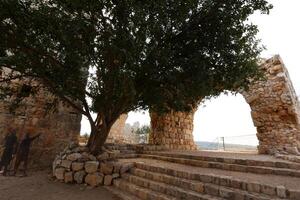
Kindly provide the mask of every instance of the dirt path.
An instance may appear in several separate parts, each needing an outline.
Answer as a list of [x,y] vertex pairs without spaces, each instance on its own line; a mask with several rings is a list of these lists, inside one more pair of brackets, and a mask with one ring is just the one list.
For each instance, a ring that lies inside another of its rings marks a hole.
[[87,187],[83,185],[73,185],[56,182],[50,180],[47,171],[42,171],[38,172],[30,173],[28,177],[4,177],[0,174],[0,199],[3,200],[121,200],[116,197],[107,190],[102,187],[94,188]]

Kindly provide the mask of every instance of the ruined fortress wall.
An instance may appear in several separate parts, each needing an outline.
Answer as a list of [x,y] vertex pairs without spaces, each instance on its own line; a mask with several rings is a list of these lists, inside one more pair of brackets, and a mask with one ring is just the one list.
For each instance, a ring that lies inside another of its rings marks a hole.
[[299,109],[299,102],[297,97],[287,70],[282,60],[279,56],[274,56],[274,57],[265,61],[261,66],[261,70],[264,72],[266,80],[259,81],[250,86],[249,90],[242,93],[251,108],[251,113],[254,124],[257,128],[257,135],[259,142],[258,149],[260,153],[273,153],[277,150],[281,151],[293,147],[300,148],[300,122],[299,118],[300,114]]
[[0,101],[0,143],[7,133],[9,127],[17,128],[18,139],[22,138],[27,127],[32,127],[35,134],[41,133],[41,136],[33,142],[30,155],[30,167],[43,167],[50,166],[55,156],[67,146],[65,145],[73,141],[73,142],[77,142],[80,129],[81,115],[69,107],[60,103],[56,106],[55,112],[50,111],[48,107],[53,97],[47,92],[40,90],[35,97],[30,96],[20,102],[20,103],[13,113],[10,108],[16,99],[13,97]]
[[173,112],[167,114],[161,115],[152,112],[150,113],[151,121],[151,130],[149,139],[149,143],[155,145],[161,145],[165,146],[170,149],[189,150],[196,150],[197,146],[195,145],[192,132],[193,132],[193,126],[194,112],[175,112],[171,111]]
[[[300,148],[299,101],[298,100],[290,79],[288,72],[279,56],[275,56],[272,58],[267,60],[261,65],[261,69],[265,75],[265,79],[254,83],[248,91],[241,91],[242,94],[251,107],[251,112],[254,124],[257,128],[257,135],[259,142],[259,146],[258,147],[259,153],[273,153],[277,151],[281,151],[287,148]],[[193,149],[194,147],[193,139],[192,135],[194,111],[190,113],[180,113],[172,112],[162,116],[158,116],[154,113],[151,113],[151,128],[150,143],[160,145],[164,145],[173,149]]]
[[128,117],[128,115],[126,114],[124,114],[119,117],[119,118],[114,124],[111,128],[110,132],[106,141],[108,143],[126,143],[127,139],[124,135],[125,123]]

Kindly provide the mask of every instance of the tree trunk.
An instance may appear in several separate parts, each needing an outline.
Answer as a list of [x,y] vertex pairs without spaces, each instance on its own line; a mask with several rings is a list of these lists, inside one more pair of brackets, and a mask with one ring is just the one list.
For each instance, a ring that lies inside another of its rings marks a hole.
[[101,129],[97,130],[93,133],[91,133],[91,136],[88,142],[88,147],[91,153],[95,155],[96,155],[102,152],[102,148],[107,138],[110,131],[110,128],[104,128],[102,127]]

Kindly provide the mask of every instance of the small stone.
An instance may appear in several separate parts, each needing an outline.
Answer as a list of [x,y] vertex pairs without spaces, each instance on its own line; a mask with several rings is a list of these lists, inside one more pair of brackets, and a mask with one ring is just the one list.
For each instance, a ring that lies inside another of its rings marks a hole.
[[106,175],[104,178],[104,185],[108,186],[112,184],[113,176],[111,175]]
[[82,155],[82,157],[80,161],[89,161],[89,153],[85,152],[84,152],[80,155]]
[[99,173],[95,173],[91,174],[88,174],[85,178],[85,183],[86,183],[91,186],[94,187],[98,186],[99,185],[103,184],[103,174]]
[[73,149],[77,147],[78,147],[78,143],[74,142],[71,142],[69,145],[69,149]]
[[88,160],[94,161],[98,160],[97,159],[94,155],[90,154],[89,154],[88,158],[90,159]]
[[113,179],[119,178],[120,176],[120,174],[118,173],[113,173],[112,176]]
[[123,165],[120,170],[120,174],[123,174],[129,171],[130,169],[134,167],[134,164],[132,163],[127,163]]
[[103,153],[97,156],[97,160],[100,161],[107,160],[109,157],[108,153],[106,152]]
[[63,168],[58,168],[56,169],[55,170],[55,177],[59,180],[64,180],[65,169]]
[[112,165],[114,165],[114,169],[113,172],[116,173],[120,173],[120,170],[122,166],[120,163],[117,162]]
[[62,160],[61,165],[61,166],[67,168],[65,169],[70,169],[72,162],[73,161],[66,160]]
[[204,184],[200,182],[199,183],[195,183],[193,186],[193,190],[200,193],[204,193]]
[[113,167],[114,169],[113,163],[101,163],[100,166],[100,170],[103,174],[107,175],[111,175],[113,172]]
[[72,170],[75,171],[79,171],[83,169],[84,165],[84,163],[78,162],[73,162],[72,165]]
[[281,198],[286,198],[287,197],[286,192],[286,188],[283,186],[277,186],[276,189],[277,196]]
[[248,183],[247,186],[247,190],[250,192],[260,193],[260,184],[258,183],[253,183],[255,182],[251,183]]
[[261,188],[261,192],[268,195],[276,195],[276,192],[274,187],[266,185],[263,185]]
[[75,182],[79,184],[83,183],[85,175],[86,175],[86,172],[84,170],[80,170],[82,171],[79,171],[74,174],[74,178]]
[[73,153],[67,156],[67,160],[74,161],[78,160],[82,158],[82,155],[79,153]]
[[66,172],[64,176],[64,182],[67,183],[72,183],[73,181],[73,172]]
[[97,171],[98,170],[99,162],[97,161],[87,161],[85,164],[85,171],[88,173],[93,173]]

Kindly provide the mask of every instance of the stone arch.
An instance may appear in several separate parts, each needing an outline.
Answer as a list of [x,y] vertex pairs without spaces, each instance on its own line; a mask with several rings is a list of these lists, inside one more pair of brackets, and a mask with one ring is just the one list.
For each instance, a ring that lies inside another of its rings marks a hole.
[[300,121],[299,102],[287,70],[280,56],[277,55],[267,60],[261,65],[261,69],[265,75],[266,80],[259,81],[250,86],[249,91],[241,91],[242,94],[251,108],[251,113],[254,124],[257,128],[257,136],[259,141],[259,145],[258,147],[259,153],[274,153],[274,149],[280,151],[293,148],[300,148]]
[[[258,151],[263,154],[268,153],[273,153],[277,150],[280,151],[290,149],[294,149],[295,153],[297,153],[297,148],[300,148],[300,120],[299,103],[294,89],[287,70],[280,56],[277,55],[265,61],[260,65],[260,67],[266,78],[251,85],[248,91],[239,91],[244,97],[251,108],[251,114],[254,124],[257,129],[257,135],[259,142]],[[194,110],[189,113],[172,112],[161,116],[151,112],[151,127],[150,144],[163,145],[172,149],[195,149],[195,145],[192,134]]]

